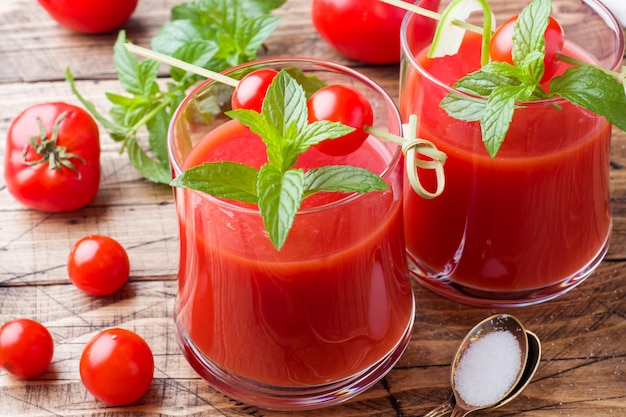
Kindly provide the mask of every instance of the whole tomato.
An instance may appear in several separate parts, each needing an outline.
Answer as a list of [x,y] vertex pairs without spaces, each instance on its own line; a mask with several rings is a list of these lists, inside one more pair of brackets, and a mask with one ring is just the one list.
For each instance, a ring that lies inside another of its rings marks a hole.
[[110,294],[120,289],[127,281],[130,271],[130,262],[126,251],[120,243],[108,236],[90,235],[81,239],[74,244],[68,257],[67,267],[69,278],[76,287],[88,294],[96,296],[102,296]]
[[103,0],[99,1],[81,0],[38,0],[39,4],[47,11],[50,16],[62,26],[73,31],[89,34],[102,33],[110,31],[119,27],[128,20],[136,8],[139,0]]
[[127,405],[136,401],[146,393],[151,385],[154,372],[154,360],[152,352],[148,344],[137,334],[129,330],[118,328],[111,328],[103,331],[96,335],[84,348],[80,361],[79,368],[81,380],[88,391],[98,399],[114,406]]
[[54,345],[53,339],[48,330],[40,323],[31,319],[23,318],[8,321],[0,327],[0,368],[5,370],[10,374],[20,378],[33,378],[44,372],[49,365],[53,357]]
[[[403,9],[377,0],[313,0],[311,12],[313,24],[322,38],[336,50],[343,55],[351,59],[372,64],[387,64],[399,62],[400,57],[400,29],[403,18],[407,12]],[[424,47],[428,45],[432,39],[437,22],[432,19],[424,18],[422,22],[423,29],[419,32],[424,38]],[[421,0],[418,5],[429,10],[435,11],[439,8],[440,0]],[[406,2],[413,3],[413,1],[405,0]]]
[[74,210],[84,206],[93,200],[99,188],[100,176],[100,153],[99,130],[93,118],[84,110],[76,106],[60,102],[52,102],[34,105],[21,112],[12,122],[7,133],[4,167],[4,176],[8,190],[19,202],[33,209],[48,212],[61,212]]

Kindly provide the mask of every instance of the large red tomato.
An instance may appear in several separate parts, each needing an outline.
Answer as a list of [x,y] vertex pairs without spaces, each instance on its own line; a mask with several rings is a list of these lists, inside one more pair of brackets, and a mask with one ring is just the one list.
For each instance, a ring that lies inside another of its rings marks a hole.
[[[400,29],[402,21],[406,13],[404,9],[375,0],[313,0],[311,13],[313,23],[321,37],[342,55],[355,60],[373,64],[386,64],[398,62],[400,57]],[[424,38],[424,47],[428,45],[432,39],[437,22],[433,19],[423,18],[423,28],[420,32]],[[435,11],[439,8],[440,0],[423,0],[419,3],[420,7]],[[414,1],[404,0],[410,3]]]
[[16,200],[33,209],[48,212],[61,212],[74,210],[89,204],[97,194],[100,180],[100,153],[99,130],[93,118],[82,108],[62,102],[39,103],[26,109],[14,119],[8,130],[4,164],[4,176],[8,190]]
[[47,11],[49,15],[61,25],[66,28],[77,32],[90,34],[95,33],[102,33],[110,31],[119,27],[129,19],[137,6],[138,0],[38,0],[41,6]]

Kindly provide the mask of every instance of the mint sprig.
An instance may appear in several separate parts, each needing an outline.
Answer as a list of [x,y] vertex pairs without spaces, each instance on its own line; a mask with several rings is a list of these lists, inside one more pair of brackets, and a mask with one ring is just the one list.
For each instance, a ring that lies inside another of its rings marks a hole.
[[378,175],[359,167],[334,165],[320,167],[306,171],[294,167],[299,155],[323,140],[339,138],[350,133],[355,129],[337,122],[317,121],[309,124],[305,89],[285,70],[281,70],[270,85],[260,113],[242,109],[225,112],[260,136],[266,147],[268,162],[259,169],[230,162],[209,162],[189,169],[172,181],[171,185],[205,192],[217,197],[257,204],[270,240],[279,251],[285,243],[303,199],[317,192],[365,192],[388,189],[388,185]]
[[[118,79],[127,94],[107,93],[107,97],[112,105],[107,116],[79,92],[72,73],[68,67],[65,78],[70,84],[72,91],[84,106],[109,133],[112,139],[121,143],[121,152],[126,151],[133,167],[148,180],[158,183],[168,184],[171,179],[166,141],[169,122],[188,89],[202,77],[173,66],[170,71],[171,81],[157,84],[159,65],[157,61],[149,59],[139,62],[135,55],[125,49],[126,34],[121,30],[113,49],[113,58]],[[279,17],[269,15],[273,10],[283,5],[286,0],[195,0],[172,7],[172,21],[164,25],[151,42],[154,49],[199,67],[218,72],[255,59],[266,38],[275,30],[279,22]],[[148,139],[146,147],[142,138],[146,130]]]
[[[512,56],[514,65],[501,62],[491,62],[480,69],[462,78],[454,84],[455,88],[476,97],[450,93],[439,104],[450,116],[463,121],[480,122],[483,142],[490,156],[495,157],[504,141],[510,126],[515,110],[521,102],[553,98],[559,96],[577,105],[605,117],[608,121],[621,129],[626,131],[626,97],[623,87],[618,80],[604,71],[592,65],[585,65],[569,69],[562,75],[552,79],[547,93],[540,84],[544,71],[545,43],[544,34],[548,24],[551,10],[551,0],[533,0],[520,14],[514,28],[512,43]],[[476,98],[484,96],[487,100]]]

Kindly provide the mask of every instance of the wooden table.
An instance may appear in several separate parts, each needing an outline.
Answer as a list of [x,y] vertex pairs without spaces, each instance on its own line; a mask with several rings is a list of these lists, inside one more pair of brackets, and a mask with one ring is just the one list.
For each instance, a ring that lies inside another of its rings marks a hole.
[[[95,201],[83,209],[68,214],[48,214],[25,209],[10,196],[4,183],[0,181],[0,323],[18,317],[31,317],[48,326],[57,344],[53,361],[46,374],[25,382],[0,372],[0,416],[121,416],[152,415],[197,416],[420,416],[449,397],[449,366],[460,340],[473,325],[490,314],[503,311],[517,315],[528,328],[539,335],[543,343],[543,357],[536,377],[520,398],[489,416],[626,416],[626,146],[626,133],[615,131],[612,147],[611,196],[614,223],[611,247],[605,261],[587,281],[564,296],[540,305],[517,309],[487,309],[457,304],[415,285],[418,307],[411,345],[396,367],[369,391],[340,406],[302,413],[279,413],[243,405],[220,394],[199,378],[184,360],[175,341],[172,314],[176,289],[177,231],[171,189],[144,181],[106,133],[102,133],[102,184]],[[93,36],[78,35],[58,27],[33,0],[3,0],[0,7],[0,158],[4,151],[4,140],[10,121],[24,108],[37,102],[60,100],[78,104],[64,79],[64,70],[69,65],[78,80],[78,88],[105,113],[110,109],[104,91],[122,92],[111,63],[112,47],[116,34]],[[78,363],[83,347],[99,330],[116,325],[139,332],[153,349],[156,365],[154,382],[148,394],[133,406],[113,408],[92,398],[79,380]],[[89,297],[76,289],[67,278],[65,264],[69,249],[77,239],[96,232],[117,238],[127,249],[132,263],[131,279],[122,291],[104,298]],[[379,82],[393,94],[397,95],[398,66],[369,67],[350,62],[333,52],[317,35],[309,19],[309,0],[290,0],[276,13],[284,18],[279,28],[267,41],[267,51],[260,56],[314,56],[353,65]],[[128,38],[144,47],[168,19],[170,7],[180,2],[173,0],[143,0],[126,26]]]

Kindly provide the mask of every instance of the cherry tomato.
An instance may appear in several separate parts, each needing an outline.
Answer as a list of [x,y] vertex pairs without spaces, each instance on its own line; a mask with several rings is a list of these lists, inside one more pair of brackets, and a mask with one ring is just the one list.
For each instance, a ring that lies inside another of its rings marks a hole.
[[89,34],[102,33],[110,31],[119,27],[128,20],[136,8],[139,0],[111,0],[101,1],[79,0],[38,0],[39,4],[46,10],[48,14],[62,26],[70,30],[81,33]]
[[261,69],[252,72],[243,77],[239,82],[233,93],[232,99],[232,109],[247,109],[261,112],[263,100],[272,81],[279,72],[269,69]]
[[129,330],[118,328],[113,328],[102,331],[89,341],[82,353],[79,366],[81,380],[88,391],[98,399],[114,406],[127,405],[136,401],[144,395],[150,387],[153,379],[154,369],[154,360],[152,352],[148,344],[137,334]]
[[[400,29],[402,21],[406,13],[404,9],[375,0],[313,0],[311,10],[312,21],[316,29],[322,38],[338,52],[351,59],[373,64],[386,64],[399,62],[400,56]],[[427,46],[432,40],[437,21],[424,17],[420,24],[421,28],[419,35],[424,37],[423,47]],[[439,8],[440,0],[422,0],[418,6],[434,11]],[[410,0],[404,0],[409,3],[415,3]]]
[[54,348],[54,344],[53,339],[48,330],[40,323],[31,319],[23,318],[19,318],[5,323],[0,329],[0,368],[5,370],[10,374],[20,378],[32,378],[38,376],[46,370],[52,360]]
[[307,102],[309,122],[324,120],[339,122],[357,129],[344,137],[325,140],[315,145],[317,149],[326,154],[335,156],[346,155],[358,149],[368,136],[364,130],[364,126],[371,126],[373,122],[373,110],[366,97],[356,89],[342,85],[328,85],[315,92]]
[[[540,82],[544,82],[549,80],[553,77],[557,70],[559,65],[558,56],[562,49],[564,44],[564,32],[560,24],[553,18],[549,16],[549,22],[544,35],[545,41],[544,73]],[[490,54],[492,61],[507,62],[513,65],[512,54],[512,41],[515,23],[517,22],[518,17],[514,15],[497,28],[492,37],[490,47]]]
[[130,271],[130,263],[127,253],[121,244],[110,237],[98,235],[89,235],[76,242],[69,253],[67,265],[69,278],[76,287],[88,294],[96,296],[108,295],[120,289],[127,281]]
[[98,191],[100,179],[100,148],[98,127],[92,117],[84,110],[76,106],[60,102],[35,104],[21,112],[12,122],[7,133],[4,166],[4,176],[8,190],[17,201],[33,209],[48,212],[61,212],[74,210],[83,207],[93,200]]

